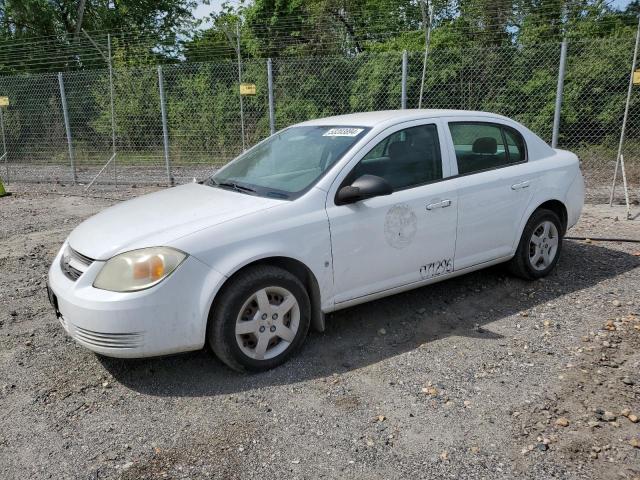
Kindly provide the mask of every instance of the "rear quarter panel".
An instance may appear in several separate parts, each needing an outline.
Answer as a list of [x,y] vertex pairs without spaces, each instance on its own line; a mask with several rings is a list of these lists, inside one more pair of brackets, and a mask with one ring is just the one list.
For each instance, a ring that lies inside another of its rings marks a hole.
[[519,226],[519,233],[513,246],[514,253],[525,226],[532,213],[542,204],[550,200],[557,200],[563,203],[567,209],[568,218],[567,227],[572,227],[577,221],[582,210],[584,199],[584,190],[582,177],[579,166],[579,161],[576,155],[568,151],[551,149],[552,155],[531,161],[527,165],[527,169],[534,177],[532,196]]

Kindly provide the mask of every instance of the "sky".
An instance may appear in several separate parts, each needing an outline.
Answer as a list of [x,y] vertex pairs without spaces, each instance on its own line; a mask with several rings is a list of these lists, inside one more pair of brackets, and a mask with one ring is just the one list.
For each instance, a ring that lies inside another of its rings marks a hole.
[[207,16],[211,13],[220,11],[221,5],[224,0],[211,0],[209,5],[204,5],[206,4],[201,3],[197,6],[193,13],[196,18],[199,19],[203,18]]
[[614,0],[612,3],[613,6],[620,10],[623,10],[630,2],[631,4],[631,0]]

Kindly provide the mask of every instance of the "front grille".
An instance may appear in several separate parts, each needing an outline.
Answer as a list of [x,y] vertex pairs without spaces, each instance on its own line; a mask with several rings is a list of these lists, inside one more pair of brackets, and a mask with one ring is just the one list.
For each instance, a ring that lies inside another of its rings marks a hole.
[[73,325],[73,335],[77,340],[93,346],[105,348],[126,349],[136,348],[141,346],[143,341],[143,335],[141,332],[125,333],[110,333],[98,332],[86,329]]
[[79,253],[68,246],[67,246],[61,257],[60,264],[62,270],[65,275],[66,276],[73,281],[76,281],[88,268],[92,264],[94,260]]

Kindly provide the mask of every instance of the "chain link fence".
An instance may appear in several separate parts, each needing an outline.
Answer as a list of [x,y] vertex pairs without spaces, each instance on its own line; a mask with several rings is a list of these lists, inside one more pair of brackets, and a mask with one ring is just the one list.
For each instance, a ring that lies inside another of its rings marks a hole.
[[[255,84],[257,94],[240,98],[237,62],[195,63],[115,69],[111,78],[108,70],[95,70],[0,77],[0,96],[9,96],[10,106],[2,110],[7,153],[1,166],[6,180],[89,184],[96,176],[100,183],[155,184],[180,183],[205,176],[269,134],[272,127],[276,129],[307,119],[360,111],[401,108],[404,80],[407,108],[418,108],[424,52],[407,52],[407,77],[402,74],[403,52],[379,52],[347,57],[279,58],[272,61],[274,126],[270,124],[267,60],[246,60],[241,63],[242,81]],[[513,117],[551,143],[560,57],[560,43],[492,48],[433,48],[428,55],[422,108],[448,108],[491,111]],[[635,39],[631,38],[569,42],[557,147],[574,151],[581,157],[591,200],[607,200],[614,170]],[[637,90],[632,91],[624,156],[633,201],[637,201],[640,182],[640,105]],[[163,125],[162,102],[167,110]],[[618,189],[617,201],[621,199],[623,189]]]
[[[562,109],[562,120],[559,132],[559,147],[573,151],[581,158],[590,197],[608,197],[615,167],[633,55],[633,38],[624,41],[614,40],[569,43]],[[632,201],[637,203],[640,198],[640,93],[635,86],[631,93],[623,154]],[[619,201],[623,200],[622,179],[618,173],[618,186],[614,200]]]

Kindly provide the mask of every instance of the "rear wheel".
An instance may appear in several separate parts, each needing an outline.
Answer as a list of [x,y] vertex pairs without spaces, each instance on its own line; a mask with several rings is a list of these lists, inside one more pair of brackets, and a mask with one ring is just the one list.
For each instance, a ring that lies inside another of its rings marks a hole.
[[263,371],[281,365],[303,342],[310,326],[310,302],[306,291],[299,279],[284,269],[271,266],[252,267],[232,278],[216,301],[209,320],[208,339],[209,345],[218,357],[233,369],[241,371]]
[[546,276],[552,271],[558,261],[562,246],[562,225],[558,216],[552,211],[545,209],[539,209],[534,212],[527,223],[524,230],[515,255],[509,263],[509,268],[512,273],[523,278],[532,280]]

